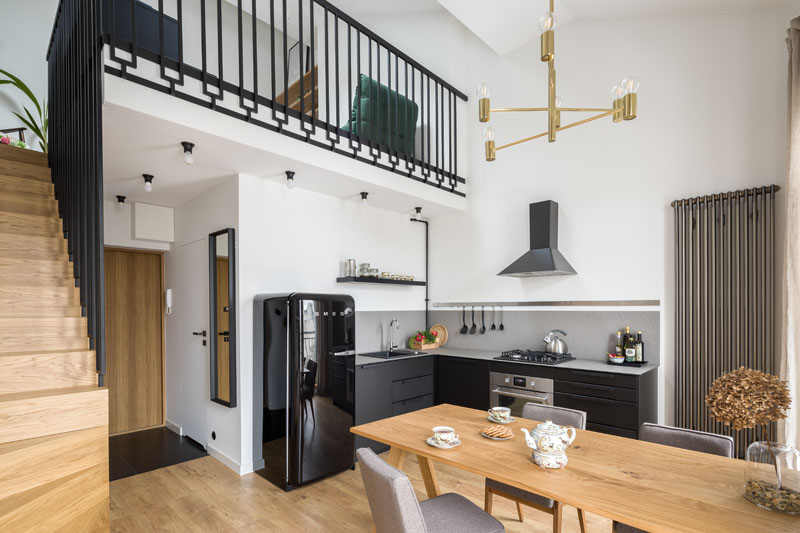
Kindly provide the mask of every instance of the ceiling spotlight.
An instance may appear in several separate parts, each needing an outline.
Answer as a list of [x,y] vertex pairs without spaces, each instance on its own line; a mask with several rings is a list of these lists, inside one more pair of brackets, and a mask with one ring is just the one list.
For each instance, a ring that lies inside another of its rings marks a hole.
[[124,206],[126,197],[122,195],[116,195],[117,201],[118,202],[117,207],[120,211],[124,210]]
[[293,171],[285,171],[286,177],[286,183],[287,189],[291,190],[293,189],[295,185],[294,178],[295,172]]
[[361,197],[361,206],[367,206],[368,204],[368,199],[367,201],[368,193],[366,192],[362,192],[360,193]]
[[422,214],[421,216],[422,207],[415,207],[415,209],[416,213],[414,218],[418,221],[422,220]]
[[192,142],[184,141],[180,143],[183,147],[184,153],[184,162],[189,165],[193,164],[194,160],[192,153],[195,145]]
[[153,186],[152,188],[152,183],[154,176],[150,174],[142,174],[145,184],[144,183],[144,188],[145,192],[152,192]]

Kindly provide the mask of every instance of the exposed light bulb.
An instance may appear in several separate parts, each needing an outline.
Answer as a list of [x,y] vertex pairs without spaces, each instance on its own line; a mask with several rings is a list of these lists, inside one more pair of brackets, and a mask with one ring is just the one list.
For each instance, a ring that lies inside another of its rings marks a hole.
[[364,207],[368,205],[368,201],[367,199],[368,193],[366,192],[362,192],[360,193],[361,197],[361,203],[360,201],[361,206],[365,206]]
[[416,214],[415,215],[415,220],[420,221],[422,220],[422,214],[421,216],[422,207],[415,207]]
[[623,97],[625,93],[624,89],[623,89],[622,85],[616,85],[612,87],[611,91],[612,95],[615,100]]
[[490,141],[494,140],[495,132],[494,128],[490,126],[488,126],[483,128],[482,133],[483,136],[486,141]]
[[150,193],[153,189],[152,185],[153,175],[147,174],[143,174],[144,182],[145,180],[144,188],[145,192]]
[[181,144],[183,148],[184,154],[184,161],[187,165],[191,165],[194,161],[193,154],[194,143],[187,141],[182,141]]
[[633,76],[629,76],[622,81],[621,85],[625,94],[629,94],[636,93],[638,90],[640,82],[638,77]]
[[123,211],[124,209],[124,204],[126,197],[122,195],[117,195],[116,197],[118,202],[117,206],[118,210]]
[[476,89],[476,95],[480,98],[489,98],[491,93],[489,86],[485,82],[481,82]]
[[293,171],[285,171],[287,181],[286,182],[287,189],[292,190],[295,186],[294,178],[295,172]]
[[152,192],[152,183],[150,182],[146,182],[144,188],[145,192],[149,192],[148,193]]
[[557,20],[556,15],[552,12],[547,12],[541,16],[539,22],[539,27],[542,32],[554,30],[557,25]]
[[558,96],[556,96],[555,101],[555,105],[557,108],[561,107],[562,103],[562,99]]

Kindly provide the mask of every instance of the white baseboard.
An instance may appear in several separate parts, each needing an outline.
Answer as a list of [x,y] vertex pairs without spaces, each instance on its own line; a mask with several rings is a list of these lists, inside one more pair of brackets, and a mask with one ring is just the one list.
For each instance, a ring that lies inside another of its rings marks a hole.
[[166,418],[165,423],[166,428],[170,430],[180,436],[183,436],[182,427],[173,422]]
[[241,464],[238,463],[210,444],[207,444],[207,452],[213,457],[238,474],[242,475],[250,473],[254,471],[252,462]]

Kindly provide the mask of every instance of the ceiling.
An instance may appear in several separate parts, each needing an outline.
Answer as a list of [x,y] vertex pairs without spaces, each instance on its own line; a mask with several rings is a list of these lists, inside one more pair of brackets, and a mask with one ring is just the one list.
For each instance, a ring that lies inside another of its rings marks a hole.
[[[285,183],[285,170],[296,171],[295,180],[296,188],[310,190],[346,200],[359,201],[361,191],[368,190],[370,206],[403,213],[413,213],[416,206],[422,206],[427,216],[434,216],[453,212],[453,209],[436,202],[436,194],[450,194],[434,190],[426,200],[385,187],[366,185],[364,181],[249,146],[179,124],[134,111],[114,104],[106,103],[103,108],[104,200],[116,201],[116,195],[125,195],[127,203],[140,202],[171,207],[176,207],[220,184],[231,176],[240,173],[256,177]],[[195,142],[194,165],[184,164],[181,141]],[[145,192],[143,173],[154,174],[152,193]]]
[[[504,55],[539,37],[538,21],[540,15],[548,9],[548,0],[503,0],[499,3],[485,0],[407,0],[400,2],[389,0],[332,0],[334,4],[357,19],[361,16],[380,15],[387,16],[419,13],[420,14],[448,11],[466,27],[500,55]],[[655,17],[676,14],[696,13],[745,9],[797,8],[799,0],[563,0],[555,0],[555,11],[561,26],[572,20],[592,20],[649,17]]]

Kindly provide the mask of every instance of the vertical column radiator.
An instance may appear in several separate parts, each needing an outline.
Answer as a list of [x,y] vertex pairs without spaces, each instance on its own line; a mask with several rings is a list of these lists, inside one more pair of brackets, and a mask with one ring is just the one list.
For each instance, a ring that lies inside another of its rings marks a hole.
[[[705,396],[712,382],[721,375],[742,366],[770,373],[774,372],[774,295],[775,287],[774,264],[775,233],[774,229],[775,195],[780,187],[774,185],[674,201],[675,263],[675,316],[675,424],[680,427],[734,436],[737,455],[741,457],[749,443],[762,437],[760,429],[736,431],[710,418],[705,405]],[[774,427],[770,431],[774,439]]]

